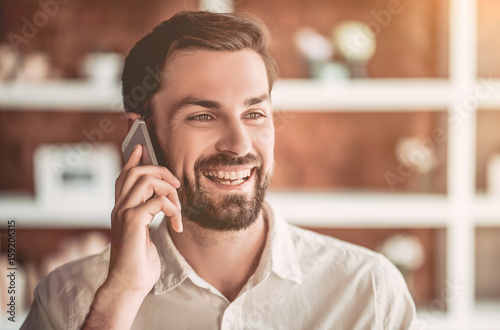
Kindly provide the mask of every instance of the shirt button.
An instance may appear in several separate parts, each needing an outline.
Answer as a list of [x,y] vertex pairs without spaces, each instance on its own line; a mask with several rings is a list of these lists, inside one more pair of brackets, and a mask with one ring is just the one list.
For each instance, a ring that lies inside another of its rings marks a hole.
[[227,313],[226,318],[228,321],[232,321],[234,319],[234,315],[231,313]]

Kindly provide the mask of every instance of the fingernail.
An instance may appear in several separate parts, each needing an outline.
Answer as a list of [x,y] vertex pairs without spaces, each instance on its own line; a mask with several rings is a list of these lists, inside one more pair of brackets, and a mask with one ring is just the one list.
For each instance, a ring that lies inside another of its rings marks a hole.
[[135,145],[135,146],[133,150],[133,152],[137,150],[139,146],[139,144]]
[[179,226],[175,226],[177,227],[176,229],[173,225],[175,231],[178,233],[181,233],[183,230],[183,225],[181,221],[178,225]]

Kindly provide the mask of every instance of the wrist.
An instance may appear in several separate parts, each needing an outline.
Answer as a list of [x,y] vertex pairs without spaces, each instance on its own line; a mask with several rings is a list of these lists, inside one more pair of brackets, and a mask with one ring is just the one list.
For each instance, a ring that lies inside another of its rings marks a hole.
[[138,304],[140,305],[147,295],[151,290],[146,289],[142,288],[140,289],[129,286],[118,278],[108,277],[108,278],[97,291],[96,295],[99,294],[102,298],[103,302],[108,299],[108,303],[115,301],[125,301],[129,303]]
[[140,307],[148,292],[129,290],[124,290],[119,286],[111,282],[106,281],[97,291],[86,321],[82,329],[127,329],[131,328]]
[[132,277],[128,274],[123,272],[118,272],[114,271],[109,273],[107,278],[101,287],[106,292],[111,292],[112,295],[117,295],[122,296],[125,298],[143,298],[150,292],[154,285],[154,284],[151,285],[147,284],[145,280],[141,278],[139,281],[136,277]]

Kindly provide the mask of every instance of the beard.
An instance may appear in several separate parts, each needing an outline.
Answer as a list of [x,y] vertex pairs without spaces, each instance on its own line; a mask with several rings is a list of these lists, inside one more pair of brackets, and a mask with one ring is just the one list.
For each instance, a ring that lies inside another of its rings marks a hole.
[[[240,157],[232,157],[226,154],[216,154],[218,155],[209,156],[198,159],[194,166],[195,179],[191,180],[183,172],[181,180],[181,186],[178,190],[178,195],[181,203],[183,219],[191,221],[204,228],[220,231],[239,231],[247,228],[254,223],[260,213],[267,189],[272,176],[272,171],[265,173],[262,167],[262,160],[251,154]],[[254,179],[255,183],[253,191],[251,195],[240,193],[233,193],[209,194],[200,183],[200,178],[205,169],[221,166],[237,166],[250,165],[255,166],[254,173]],[[169,161],[167,167],[173,170]]]

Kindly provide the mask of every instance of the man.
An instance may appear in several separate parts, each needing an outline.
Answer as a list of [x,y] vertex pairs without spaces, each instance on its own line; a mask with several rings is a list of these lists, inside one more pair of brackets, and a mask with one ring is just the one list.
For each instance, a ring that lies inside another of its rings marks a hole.
[[[116,202],[112,214],[112,243],[109,251],[63,266],[49,275],[37,288],[34,302],[24,328],[94,329],[408,329],[414,320],[414,306],[401,274],[383,257],[366,249],[288,225],[263,199],[272,174],[274,135],[270,94],[276,75],[275,64],[267,52],[266,33],[260,23],[238,15],[201,12],[182,12],[161,24],[135,45],[126,60],[123,75],[124,102],[130,123],[139,118],[145,118],[161,166],[138,166],[142,153],[141,146],[136,148],[116,182]],[[154,215],[162,210],[167,218],[150,236],[148,226]],[[148,95],[141,98],[133,97],[136,86],[142,86]]]

